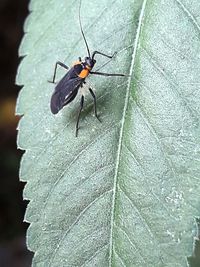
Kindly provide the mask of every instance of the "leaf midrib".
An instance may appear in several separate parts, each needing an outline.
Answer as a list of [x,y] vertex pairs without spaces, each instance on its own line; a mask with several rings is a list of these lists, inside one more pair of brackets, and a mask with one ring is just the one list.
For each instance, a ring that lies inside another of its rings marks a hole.
[[116,196],[117,190],[118,176],[119,166],[121,154],[122,146],[122,142],[124,130],[125,119],[129,100],[129,96],[131,87],[131,81],[132,75],[134,71],[135,61],[136,56],[139,43],[140,34],[146,6],[147,0],[144,0],[142,6],[139,18],[138,25],[136,33],[135,44],[133,48],[132,57],[129,75],[130,75],[127,86],[123,112],[122,114],[121,127],[120,131],[118,147],[116,161],[115,173],[114,178],[113,195],[111,213],[111,218],[110,237],[110,241],[109,262],[109,267],[113,266],[112,265],[113,251],[113,234],[114,218],[115,214]]

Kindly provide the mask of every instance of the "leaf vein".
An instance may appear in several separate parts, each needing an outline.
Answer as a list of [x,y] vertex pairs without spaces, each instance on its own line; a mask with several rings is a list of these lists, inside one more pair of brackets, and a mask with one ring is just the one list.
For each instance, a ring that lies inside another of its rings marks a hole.
[[164,145],[162,141],[161,143],[161,140],[158,135],[151,122],[149,122],[149,120],[147,116],[144,112],[139,104],[137,104],[137,107],[138,111],[142,118],[145,123],[153,136],[157,142],[158,146],[159,145],[161,152],[162,152],[165,159],[166,163],[168,163],[169,169],[171,170],[174,177],[176,180],[176,174],[175,169],[173,165],[172,161],[165,151]]
[[85,151],[92,145],[96,143],[103,135],[104,137],[106,133],[110,132],[110,130],[116,126],[116,124],[109,127],[108,126],[107,130],[103,131],[101,135],[99,135],[91,142],[87,144],[86,145],[71,161],[68,165],[68,169],[67,167],[56,180],[54,184],[53,184],[48,192],[48,193],[43,206],[41,212],[44,211],[49,199],[51,195],[51,194],[56,186],[61,180],[64,176],[65,174],[69,169],[76,161],[82,154]]
[[[124,145],[124,146],[130,154],[131,156],[134,160],[141,168],[141,172],[142,176],[144,179],[146,186],[149,190],[150,194],[151,192],[152,194],[161,205],[166,211],[168,213],[168,217],[169,216],[176,220],[176,219],[171,213],[168,208],[164,203],[154,192],[147,182],[148,180],[145,174],[145,170],[142,165],[143,164],[140,164],[139,160],[137,160],[134,154],[130,151],[126,145]],[[126,164],[127,168],[129,168],[130,170],[130,168],[126,162],[123,162]]]
[[117,257],[120,261],[122,265],[122,266],[126,267],[127,266],[120,255],[119,254],[116,250],[115,247],[113,249],[115,254],[116,254]]
[[128,200],[130,203],[133,208],[134,206],[134,208],[136,212],[139,216],[143,224],[153,239],[154,237],[155,239],[155,233],[153,233],[148,223],[147,222],[147,221],[141,213],[133,201],[127,193],[128,192],[124,192],[126,191],[124,190],[118,185],[119,190],[121,191]]
[[110,243],[109,262],[109,267],[113,266],[112,265],[112,257],[113,249],[112,251],[113,235],[113,227],[115,208],[115,201],[117,189],[118,175],[119,164],[122,146],[123,133],[125,121],[125,118],[128,105],[130,92],[131,84],[131,76],[133,72],[134,68],[136,55],[139,43],[139,41],[140,33],[144,16],[146,4],[147,0],[143,0],[142,6],[139,18],[138,26],[136,34],[135,43],[132,54],[132,57],[130,71],[130,76],[127,87],[125,99],[123,114],[122,113],[121,129],[120,133],[119,140],[117,155],[115,171],[114,179],[113,194],[112,206],[111,215],[110,235]]
[[122,229],[122,228],[119,224],[118,226],[115,222],[115,227],[119,229],[124,235],[127,239],[131,246],[133,246],[133,247],[139,254],[144,263],[146,263],[146,261],[137,247],[130,238],[124,229]]
[[181,9],[186,16],[188,17],[189,21],[193,24],[194,28],[196,28],[199,34],[200,34],[200,27],[197,21],[193,15],[191,13],[187,7],[179,0],[175,0],[175,1]]
[[60,240],[57,245],[50,257],[49,260],[49,262],[48,267],[50,267],[51,264],[55,257],[57,252],[59,249],[59,248],[62,244],[65,238],[68,234],[79,221],[82,217],[92,205],[102,198],[107,194],[111,192],[112,190],[113,189],[109,189],[109,190],[102,193],[97,197],[90,202],[80,213],[74,221],[69,227],[64,234],[60,239]]
[[86,265],[84,264],[90,263],[88,262],[92,262],[90,261],[95,258],[98,254],[102,252],[103,249],[107,246],[108,246],[108,243],[105,244],[99,248],[98,247],[98,251],[97,249],[96,252],[87,260],[79,267],[82,267]]
[[[172,86],[174,87],[172,88],[176,90],[174,91],[181,100],[184,105],[184,107],[186,107],[189,113],[194,117],[198,118],[198,115],[194,113],[196,111],[192,110],[192,109],[182,94],[181,94],[179,86],[172,80],[174,79],[170,77],[169,74],[167,74],[156,60],[150,53],[145,47],[142,47],[143,50],[146,54],[149,61],[152,65],[153,66],[157,69],[166,81]],[[172,95],[174,95],[173,93]]]

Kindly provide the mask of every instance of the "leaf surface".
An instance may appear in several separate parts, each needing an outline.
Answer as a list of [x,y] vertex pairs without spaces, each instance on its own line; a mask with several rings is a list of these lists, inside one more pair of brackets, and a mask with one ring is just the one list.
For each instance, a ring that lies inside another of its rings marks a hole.
[[[25,217],[30,224],[27,235],[28,248],[35,252],[32,266],[59,267],[85,266],[112,267],[136,266],[163,267],[180,267],[187,266],[187,256],[192,255],[192,244],[196,229],[194,217],[199,216],[200,174],[199,118],[200,108],[200,93],[199,89],[200,77],[200,2],[196,0],[148,0],[122,1],[118,0],[82,1],[82,22],[91,51],[97,50],[110,54],[118,50],[116,58],[103,68],[103,72],[131,74],[129,78],[114,78],[91,76],[89,80],[94,86],[96,90],[98,110],[103,123],[99,123],[93,115],[93,103],[89,94],[81,117],[79,135],[75,139],[75,126],[80,96],[55,116],[50,111],[49,104],[54,87],[46,81],[52,77],[55,62],[59,60],[70,66],[80,55],[83,59],[87,54],[80,32],[78,18],[79,1],[46,1],[32,0],[30,6],[31,13],[25,23],[25,36],[20,47],[20,56],[25,56],[20,64],[17,77],[17,83],[24,86],[20,93],[17,104],[17,114],[23,115],[19,125],[18,146],[26,151],[22,159],[20,174],[21,180],[27,182],[24,192],[24,198],[30,200]],[[98,56],[97,61],[98,66],[106,62],[105,58]],[[58,79],[64,75],[65,70],[58,70]]]

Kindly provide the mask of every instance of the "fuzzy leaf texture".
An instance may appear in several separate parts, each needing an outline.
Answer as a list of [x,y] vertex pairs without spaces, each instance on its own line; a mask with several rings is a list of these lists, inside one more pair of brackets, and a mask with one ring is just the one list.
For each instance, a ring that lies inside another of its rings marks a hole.
[[[80,122],[79,137],[75,138],[75,126],[80,99],[80,94],[75,100],[56,115],[51,114],[49,105],[54,86],[46,81],[52,78],[55,62],[59,60],[70,66],[80,55],[83,59],[87,54],[79,26],[78,17],[79,1],[66,0],[52,1],[32,0],[30,4],[30,14],[25,23],[25,34],[18,53],[24,57],[18,69],[17,83],[23,86],[17,102],[17,114],[23,115],[19,124],[18,147],[25,150],[22,160],[20,174],[21,180],[27,182],[24,191],[24,199],[30,200],[24,220],[30,223],[27,235],[28,248],[35,253],[32,266],[37,267],[172,267],[188,266],[187,256],[193,256],[193,239],[196,235],[196,224],[195,219],[200,213],[200,89],[200,0],[125,0],[82,1],[81,17],[83,26],[91,51],[97,50],[109,54],[118,51],[117,57],[101,70],[105,72],[130,74],[130,77],[103,77],[91,75],[89,80],[94,85],[97,98],[97,107],[102,123],[99,123],[93,115],[93,99],[88,95]],[[97,55],[97,67],[106,62],[106,58]],[[67,72],[60,68],[57,77],[57,81]]]

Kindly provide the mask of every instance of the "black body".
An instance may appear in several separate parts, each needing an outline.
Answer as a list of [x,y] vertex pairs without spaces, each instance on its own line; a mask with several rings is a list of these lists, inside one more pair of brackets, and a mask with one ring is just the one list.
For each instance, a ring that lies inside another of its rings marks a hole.
[[62,108],[73,100],[76,96],[78,92],[79,87],[82,86],[83,83],[85,79],[83,79],[77,76],[77,71],[76,73],[77,65],[76,64],[75,66],[71,68],[59,82],[56,86],[55,89],[55,90],[51,98],[51,103],[50,107],[53,114],[57,114]]

